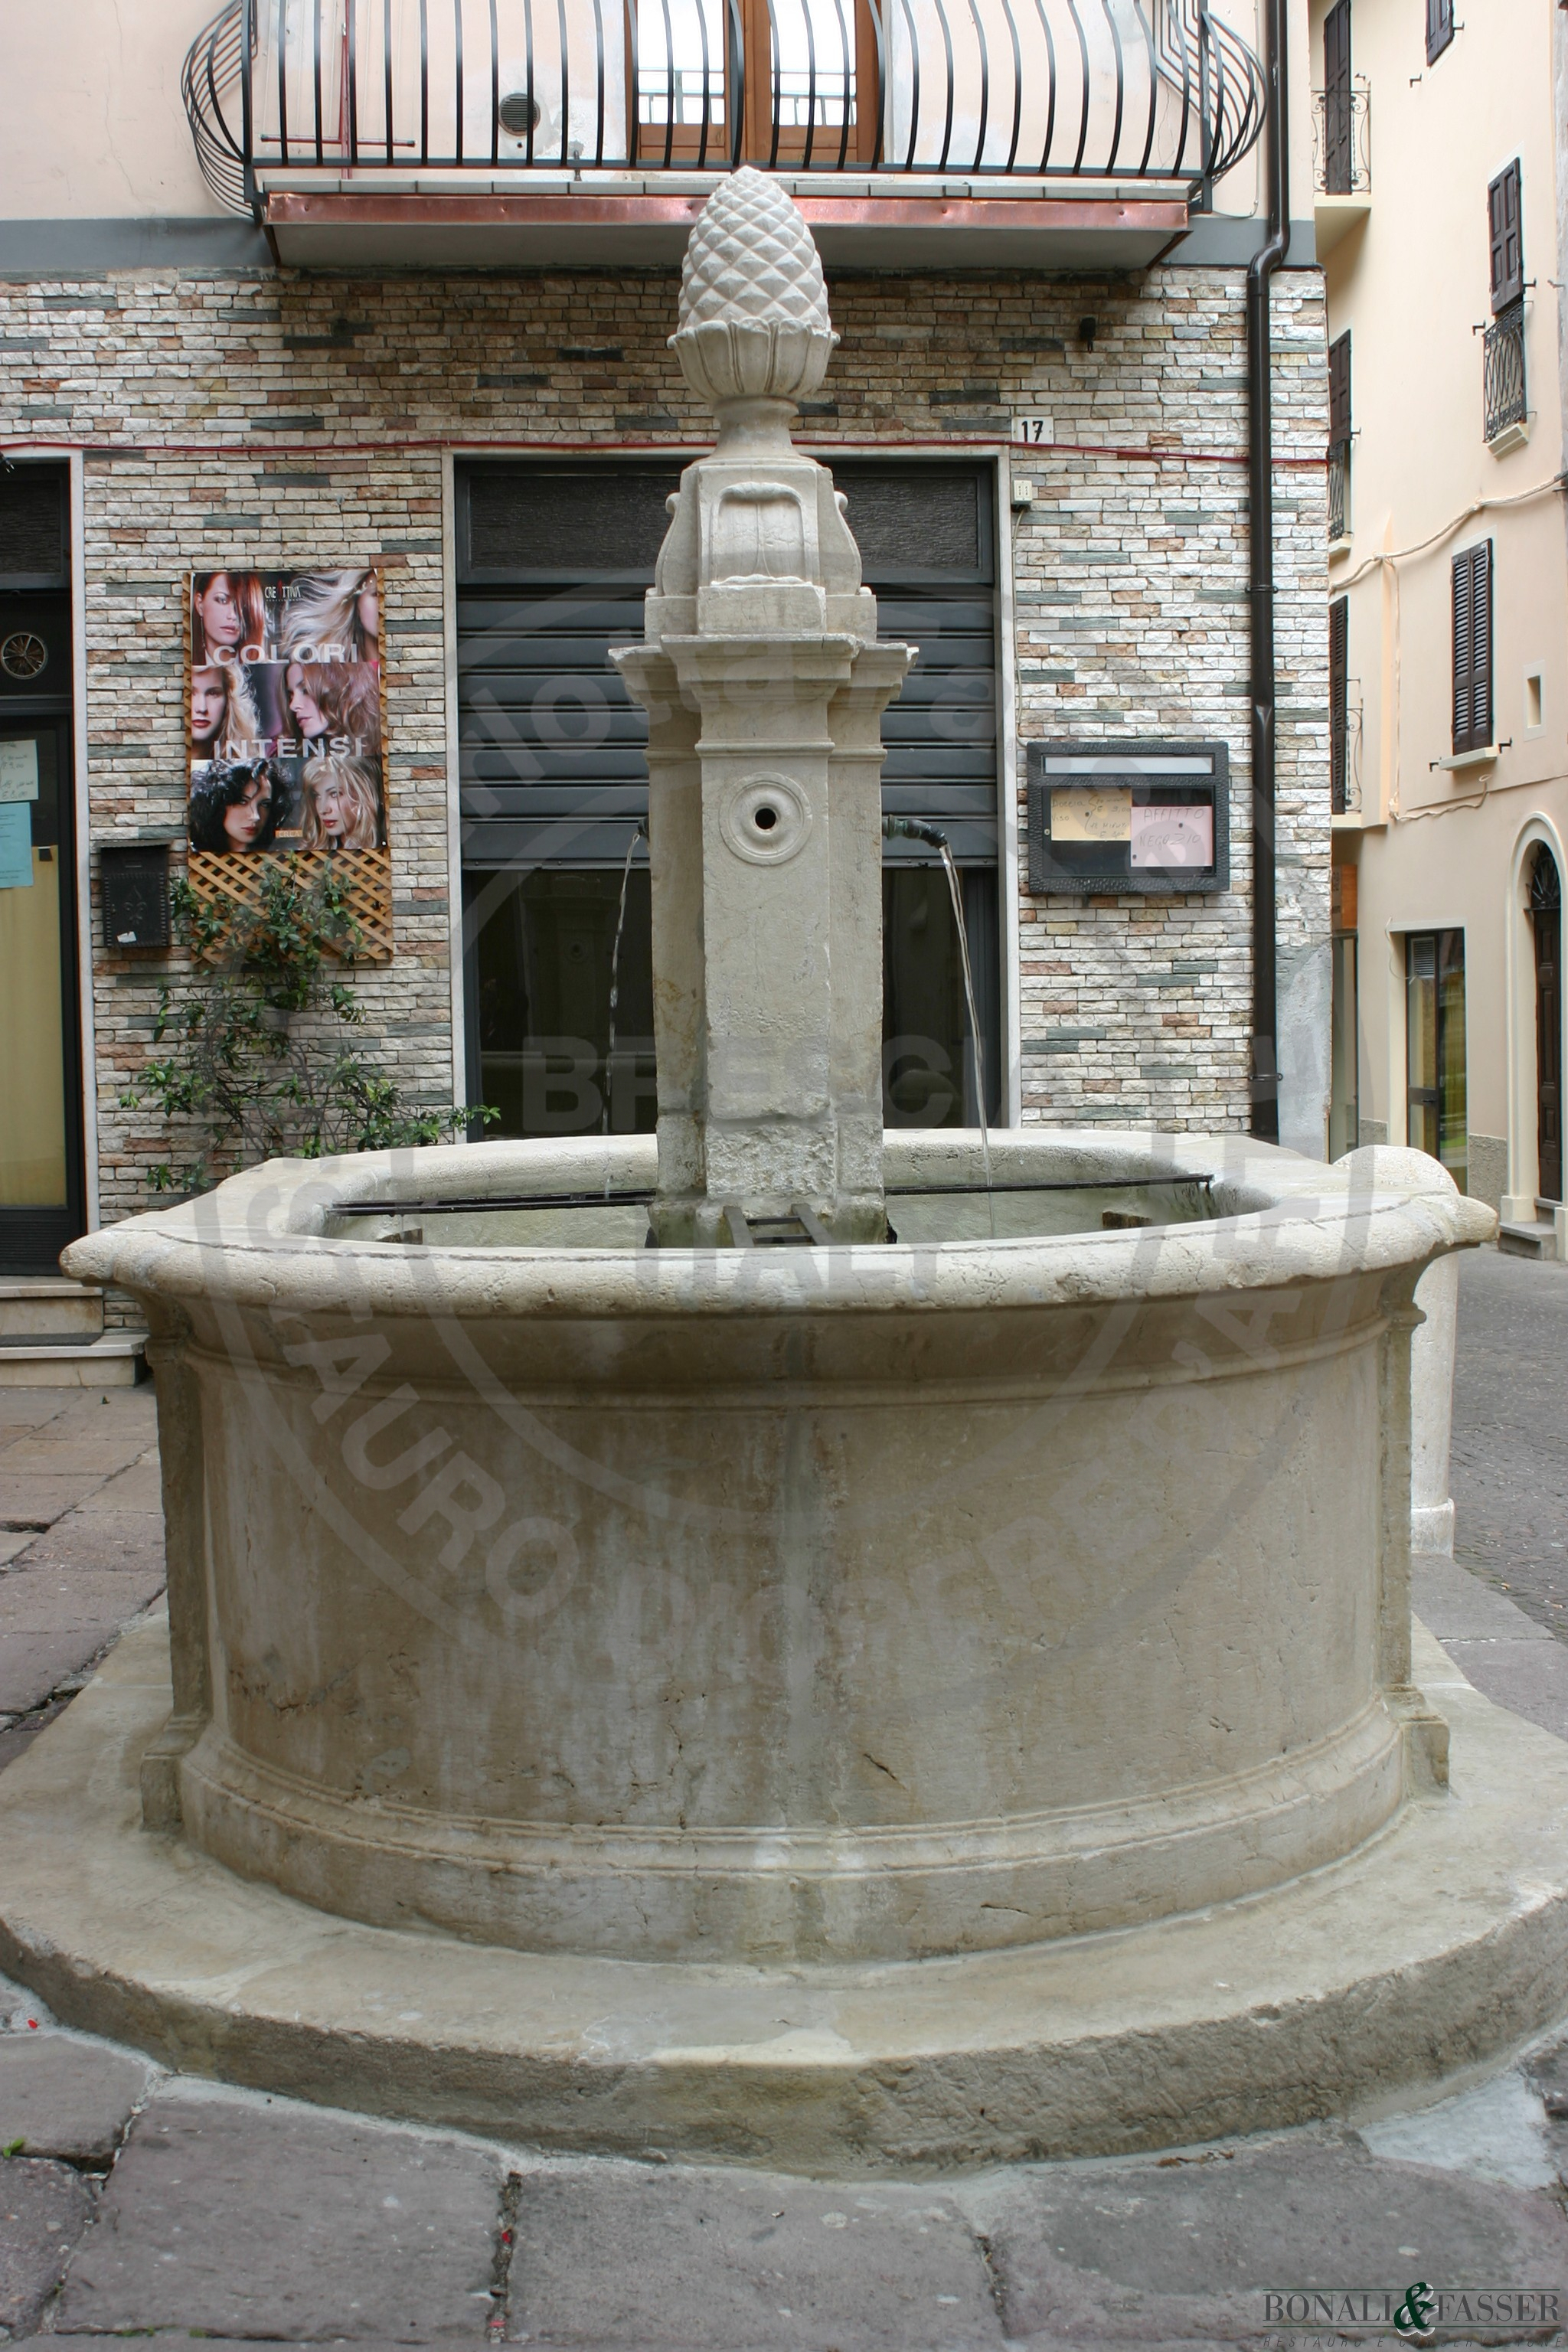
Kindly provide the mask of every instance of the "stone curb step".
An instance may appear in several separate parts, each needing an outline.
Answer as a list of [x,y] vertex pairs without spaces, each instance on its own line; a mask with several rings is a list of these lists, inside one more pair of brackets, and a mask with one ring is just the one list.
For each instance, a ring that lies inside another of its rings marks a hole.
[[104,1331],[103,1292],[100,1286],[80,1284],[60,1276],[0,1277],[0,1348],[22,1343],[61,1344],[94,1339]]
[[132,1385],[145,1375],[145,1333],[115,1330],[87,1340],[80,1338],[0,1343],[0,1389],[64,1386],[102,1387]]
[[1527,1222],[1506,1222],[1500,1224],[1497,1245],[1500,1253],[1523,1256],[1543,1261],[1555,1261],[1559,1255],[1554,1222],[1544,1219]]

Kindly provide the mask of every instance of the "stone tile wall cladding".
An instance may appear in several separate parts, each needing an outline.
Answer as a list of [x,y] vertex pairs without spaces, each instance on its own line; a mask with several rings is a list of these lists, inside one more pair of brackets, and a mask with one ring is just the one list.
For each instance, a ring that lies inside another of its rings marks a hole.
[[[8,430],[84,446],[88,722],[94,838],[181,820],[184,573],[208,558],[269,567],[374,555],[385,568],[389,815],[395,858],[396,960],[361,977],[367,1052],[383,1055],[412,1099],[450,1099],[441,444],[678,442],[703,429],[664,340],[674,326],[676,285],[668,273],[451,278],[217,275],[171,270],[0,287],[0,380]],[[837,277],[829,289],[841,343],[809,433],[829,460],[832,443],[968,442],[1005,437],[1017,413],[1049,414],[1060,440],[1226,453],[1229,464],[1029,451],[1037,504],[1014,524],[1018,735],[1173,733],[1226,739],[1232,751],[1232,893],[1220,898],[1083,902],[1021,898],[1020,955],[1026,1121],[1154,1121],[1169,1129],[1242,1129],[1247,1121],[1250,866],[1248,824],[1244,273],[1169,268],[1117,278]],[[1324,474],[1310,461],[1277,475],[1280,979],[1330,936]],[[148,1118],[121,1110],[120,1094],[145,1058],[165,963],[95,950],[101,1202],[109,1220],[150,1205],[145,1171],[167,1149]],[[1282,458],[1318,460],[1327,437],[1324,317],[1320,274],[1295,270],[1275,280],[1276,445]]]

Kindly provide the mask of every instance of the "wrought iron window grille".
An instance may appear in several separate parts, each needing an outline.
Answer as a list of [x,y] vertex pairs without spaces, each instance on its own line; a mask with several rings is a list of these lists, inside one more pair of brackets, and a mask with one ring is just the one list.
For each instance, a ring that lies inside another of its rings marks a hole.
[[1357,77],[1352,87],[1347,90],[1325,89],[1313,92],[1313,183],[1316,193],[1330,194],[1361,194],[1371,191],[1370,88],[1365,77]]
[[1178,182],[1197,206],[1262,135],[1265,83],[1258,59],[1205,0],[560,0],[556,9],[520,0],[226,0],[187,54],[181,88],[203,177],[226,208],[260,214],[257,171],[351,165],[356,171],[725,171],[746,160],[770,171]]
[[1363,757],[1364,703],[1362,680],[1353,677],[1349,680],[1344,728],[1337,761],[1332,763],[1338,773],[1331,773],[1331,814],[1360,814],[1363,805]]
[[1351,536],[1351,494],[1352,436],[1347,436],[1330,444],[1327,474],[1328,501],[1328,535],[1331,545]]
[[1522,294],[1483,328],[1484,436],[1488,445],[1495,441],[1509,426],[1524,425],[1528,420],[1524,333],[1525,328],[1525,301]]

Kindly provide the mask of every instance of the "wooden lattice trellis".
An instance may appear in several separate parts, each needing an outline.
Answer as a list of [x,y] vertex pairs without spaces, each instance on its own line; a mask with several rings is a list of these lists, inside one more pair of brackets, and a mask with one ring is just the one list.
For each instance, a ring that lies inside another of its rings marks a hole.
[[[353,953],[355,962],[385,962],[393,956],[391,854],[384,849],[355,851],[298,850],[289,859],[294,879],[307,891],[330,871],[343,892],[346,911],[361,935]],[[225,933],[237,918],[253,919],[261,913],[263,874],[268,866],[279,862],[277,855],[227,855],[192,850],[188,856],[189,885],[204,907],[225,921]],[[226,940],[221,936],[206,950],[204,961],[222,961]]]

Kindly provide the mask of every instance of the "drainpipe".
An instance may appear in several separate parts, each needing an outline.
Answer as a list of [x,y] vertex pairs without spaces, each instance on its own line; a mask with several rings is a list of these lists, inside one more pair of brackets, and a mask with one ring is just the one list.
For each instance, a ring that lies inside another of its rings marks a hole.
[[1287,0],[1264,0],[1266,100],[1265,157],[1268,237],[1248,266],[1247,290],[1247,353],[1250,665],[1253,897],[1253,982],[1251,1055],[1251,1133],[1265,1140],[1279,1140],[1279,1092],[1275,828],[1276,799],[1276,704],[1269,282],[1287,254],[1289,231],[1287,49]]

